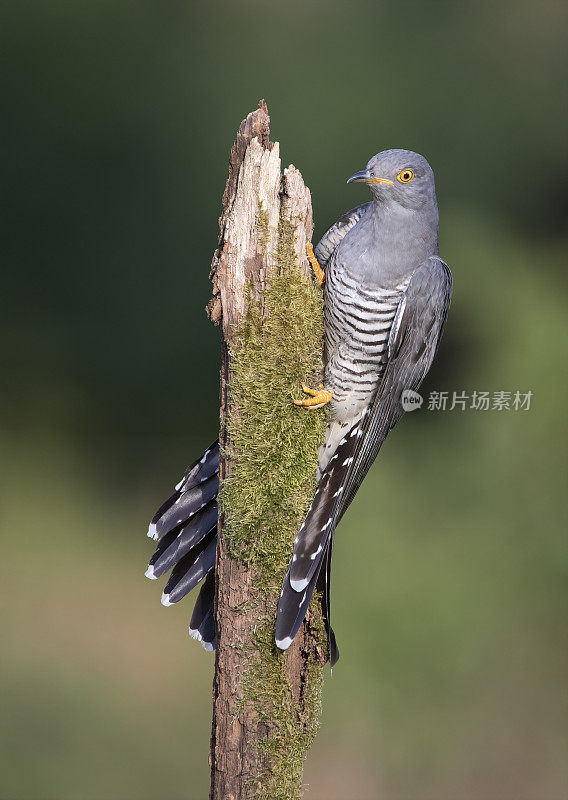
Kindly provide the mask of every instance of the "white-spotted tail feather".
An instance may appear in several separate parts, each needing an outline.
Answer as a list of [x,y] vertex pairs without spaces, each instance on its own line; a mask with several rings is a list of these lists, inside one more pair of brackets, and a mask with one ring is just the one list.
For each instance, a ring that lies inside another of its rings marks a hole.
[[347,428],[322,474],[312,502],[294,543],[293,555],[285,578],[277,612],[276,631],[276,645],[285,650],[294,638],[305,616],[312,596],[317,583],[323,593],[324,615],[328,637],[330,659],[334,664],[339,656],[329,618],[329,584],[331,568],[331,552],[333,535],[343,487],[346,480],[360,439],[358,435],[362,421],[358,420],[351,428]]
[[219,445],[216,441],[186,472],[176,486],[174,493],[162,505],[151,520],[148,535],[158,542],[146,572],[146,577],[155,580],[166,572],[172,570],[161,598],[162,605],[169,606],[179,601],[204,578],[203,586],[198,596],[189,628],[190,635],[198,639],[207,650],[214,649],[216,642],[215,622],[213,610],[214,592],[214,569],[216,555],[218,510],[217,506],[219,459]]

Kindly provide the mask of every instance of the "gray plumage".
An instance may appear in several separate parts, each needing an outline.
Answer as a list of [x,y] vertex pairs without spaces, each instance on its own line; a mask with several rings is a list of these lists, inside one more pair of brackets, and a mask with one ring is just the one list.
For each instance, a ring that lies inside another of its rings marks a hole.
[[[332,667],[339,655],[330,620],[331,558],[335,528],[356,493],[386,437],[403,414],[401,395],[405,389],[417,389],[430,367],[438,345],[450,301],[452,286],[451,272],[438,255],[438,215],[433,172],[424,157],[407,150],[390,150],[377,154],[363,170],[348,180],[367,182],[373,198],[343,215],[324,235],[314,251],[325,272],[325,387],[333,392],[328,429],[318,457],[318,488],[294,542],[293,553],[279,600],[276,623],[276,644],[284,650],[291,644],[303,620],[315,588],[320,590]],[[215,648],[214,593],[219,447],[215,442],[188,471],[152,520],[148,534],[159,541],[146,575],[153,579],[172,568],[162,601],[167,605],[178,601],[206,575],[196,603],[188,632],[210,650]]]
[[335,250],[348,231],[357,223],[363,214],[371,204],[371,200],[347,212],[338,219],[329,229],[317,245],[315,249],[315,255],[321,267],[324,268],[328,265],[329,261]]
[[394,150],[381,152],[368,162],[367,169],[350,178],[368,183],[373,199],[343,216],[325,235],[315,251],[326,265],[325,298],[325,387],[333,392],[328,430],[318,458],[319,482],[316,494],[294,544],[294,551],[284,583],[277,613],[276,644],[286,650],[295,636],[316,585],[320,568],[326,563],[327,604],[325,617],[330,639],[330,661],[334,662],[329,604],[330,554],[336,525],[353,498],[388,433],[402,415],[401,397],[403,390],[418,388],[433,360],[450,301],[452,284],[450,271],[438,255],[438,215],[433,172],[424,157],[410,151]]

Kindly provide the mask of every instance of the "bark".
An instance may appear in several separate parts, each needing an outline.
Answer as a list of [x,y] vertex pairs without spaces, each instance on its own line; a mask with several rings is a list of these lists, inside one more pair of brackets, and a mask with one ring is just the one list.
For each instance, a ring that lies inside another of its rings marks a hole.
[[[234,335],[250,301],[258,302],[264,314],[264,295],[278,244],[279,223],[282,214],[294,227],[297,261],[306,277],[311,273],[304,249],[313,231],[311,198],[299,171],[290,166],[282,176],[278,142],[269,141],[269,118],[265,102],[261,101],[258,108],[242,122],[230,153],[229,174],[223,198],[219,243],[212,262],[213,296],[208,307],[209,318],[222,328],[222,361],[220,385],[221,419],[220,439],[221,449],[220,477],[222,482],[233,468],[226,424],[231,412],[232,355],[237,344]],[[254,586],[254,569],[229,556],[224,526],[224,515],[220,513],[216,576],[216,619],[218,631],[213,695],[213,712],[211,746],[211,800],[243,800],[263,792],[266,773],[271,771],[270,755],[261,746],[274,732],[271,719],[262,718],[243,701],[242,677],[255,655],[255,632],[258,621],[274,611],[274,599]],[[312,664],[322,665],[324,653],[314,621],[308,617],[286,655],[274,652],[274,657],[283,659],[293,710],[293,721],[299,736],[313,721],[306,694]],[[259,227],[259,214],[264,221]]]

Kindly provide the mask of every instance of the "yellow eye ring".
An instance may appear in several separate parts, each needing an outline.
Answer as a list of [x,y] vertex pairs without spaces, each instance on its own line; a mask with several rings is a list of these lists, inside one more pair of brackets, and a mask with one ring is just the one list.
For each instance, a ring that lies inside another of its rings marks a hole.
[[414,177],[414,172],[410,169],[403,169],[397,176],[397,180],[403,183],[407,183],[411,181]]

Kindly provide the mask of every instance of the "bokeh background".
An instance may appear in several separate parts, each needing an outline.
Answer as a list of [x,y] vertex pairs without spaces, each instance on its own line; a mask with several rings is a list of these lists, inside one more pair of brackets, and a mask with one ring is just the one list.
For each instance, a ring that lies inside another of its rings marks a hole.
[[364,188],[344,184],[377,150],[401,146],[425,153],[436,171],[441,220],[441,253],[454,270],[454,298],[440,355],[424,391],[533,391],[530,411],[421,411],[408,416],[389,439],[339,531],[334,562],[334,622],[343,657],[325,686],[323,724],[305,771],[311,800],[562,800],[567,797],[563,631],[566,562],[561,505],[565,484],[564,264],[565,111],[562,3],[555,0],[439,3],[402,0],[289,0],[285,3],[31,0],[3,5],[1,45],[4,78],[1,146],[4,237],[1,352],[2,552],[0,797],[4,800],[127,800],[205,798],[213,659],[186,636],[190,602],[164,610],[159,588],[142,577],[152,546],[145,536],[148,519],[191,460],[217,435],[219,336],[203,314],[229,148],[240,120],[265,96],[285,164],[294,162],[312,190],[317,235],[343,211],[366,199]]

